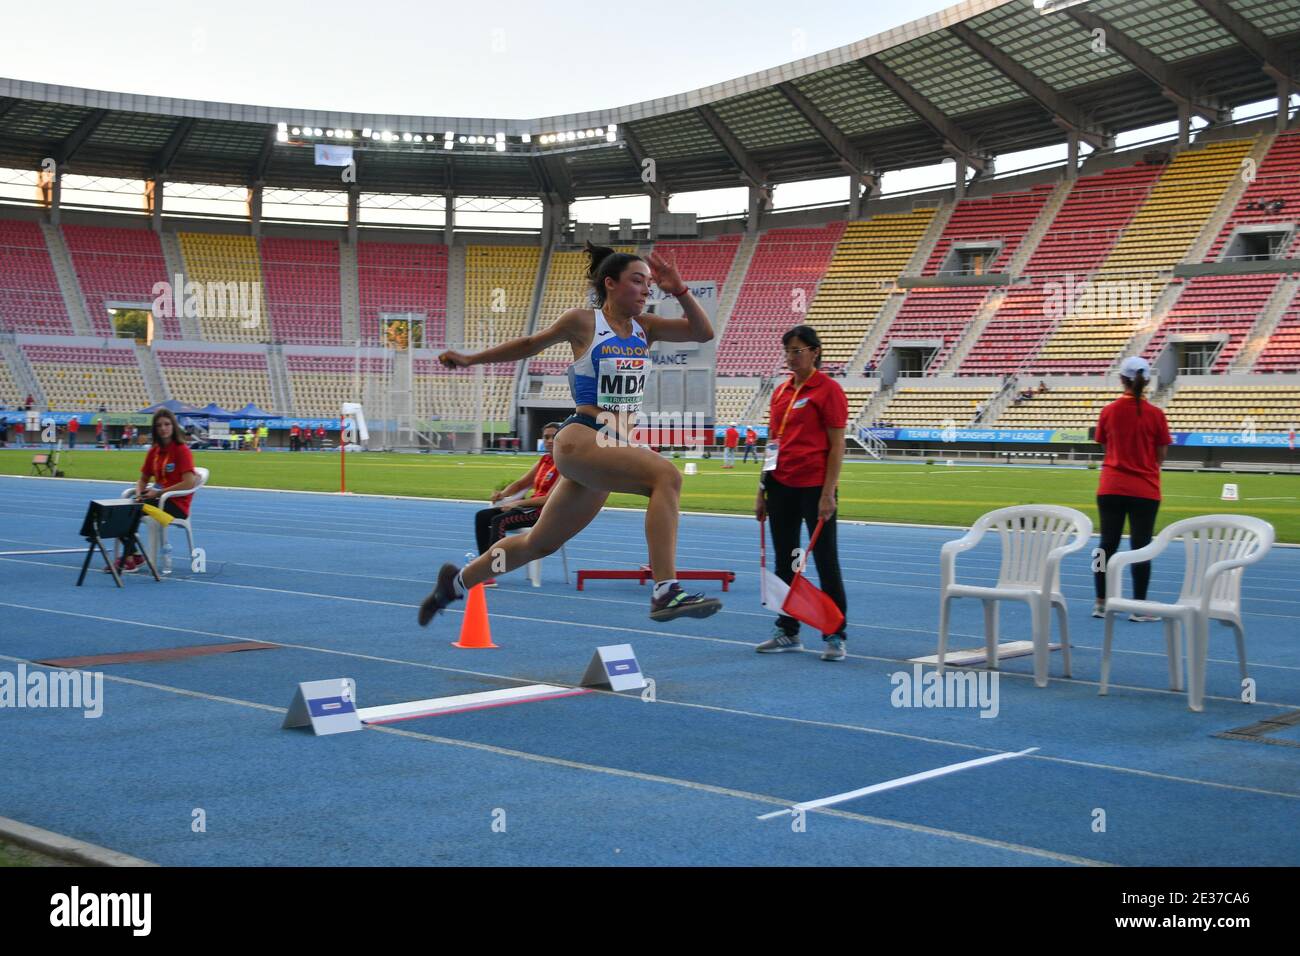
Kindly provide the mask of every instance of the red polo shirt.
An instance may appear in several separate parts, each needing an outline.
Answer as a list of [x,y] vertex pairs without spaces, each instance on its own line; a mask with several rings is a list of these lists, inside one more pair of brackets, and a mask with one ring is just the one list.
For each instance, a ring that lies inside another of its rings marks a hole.
[[738,445],[739,437],[738,431],[734,428],[729,427],[724,434],[724,443],[725,447],[734,449]]
[[846,427],[848,409],[846,397],[840,384],[816,370],[801,387],[796,386],[792,377],[774,390],[769,413],[769,439],[778,441],[777,467],[773,473],[779,483],[792,487],[815,487],[825,484],[827,459],[830,447],[827,429]]
[[1160,471],[1157,448],[1173,444],[1163,410],[1143,399],[1140,405],[1128,394],[1102,408],[1095,433],[1095,440],[1106,447],[1097,495],[1121,495],[1157,500],[1161,500]]
[[541,497],[547,495],[558,479],[559,475],[552,456],[548,454],[543,454],[540,459],[537,468],[531,497]]
[[[194,461],[190,450],[184,443],[170,442],[164,447],[156,445],[149,450],[141,470],[141,475],[161,485],[165,491],[180,483],[185,474],[194,471]],[[192,496],[186,495],[168,499],[188,516]]]

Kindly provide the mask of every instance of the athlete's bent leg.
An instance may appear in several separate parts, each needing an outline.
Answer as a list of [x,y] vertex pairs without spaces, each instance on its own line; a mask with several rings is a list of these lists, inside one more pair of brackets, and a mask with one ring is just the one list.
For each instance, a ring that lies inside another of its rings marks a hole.
[[588,525],[600,511],[608,496],[608,492],[594,491],[562,476],[548,497],[537,523],[524,533],[510,536],[496,542],[483,554],[462,569],[461,578],[466,588],[554,553],[567,541]]
[[536,525],[524,533],[495,542],[488,550],[459,571],[453,563],[446,563],[440,568],[434,588],[419,606],[418,621],[424,627],[452,602],[463,597],[468,589],[495,576],[517,568],[530,561],[553,553],[566,541],[583,528],[598,514],[609,493],[586,488],[562,476],[549,496]]

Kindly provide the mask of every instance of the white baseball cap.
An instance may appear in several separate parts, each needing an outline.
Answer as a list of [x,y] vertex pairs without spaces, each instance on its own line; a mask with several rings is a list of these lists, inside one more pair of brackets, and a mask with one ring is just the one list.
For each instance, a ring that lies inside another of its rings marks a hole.
[[1148,361],[1140,356],[1130,356],[1122,362],[1119,372],[1122,377],[1131,379],[1136,377],[1139,373],[1144,378],[1150,378],[1150,365]]
[[730,427],[735,427],[737,426],[737,422],[734,421],[730,423]]

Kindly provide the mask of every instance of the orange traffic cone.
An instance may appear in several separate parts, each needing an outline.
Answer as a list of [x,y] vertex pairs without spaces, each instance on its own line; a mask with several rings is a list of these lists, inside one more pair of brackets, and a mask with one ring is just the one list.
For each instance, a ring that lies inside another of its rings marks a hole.
[[491,640],[485,593],[482,583],[470,588],[463,617],[459,641],[451,645],[462,648],[493,648],[498,647]]

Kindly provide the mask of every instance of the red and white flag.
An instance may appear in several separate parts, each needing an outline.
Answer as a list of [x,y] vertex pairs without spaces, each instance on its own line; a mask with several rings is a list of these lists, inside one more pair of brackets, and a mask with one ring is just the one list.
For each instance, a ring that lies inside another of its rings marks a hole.
[[837,634],[844,626],[844,615],[832,599],[803,576],[803,567],[817,540],[825,521],[819,520],[810,539],[803,562],[789,585],[766,568],[766,541],[764,523],[760,521],[760,592],[762,605],[772,611],[792,617],[824,634]]

